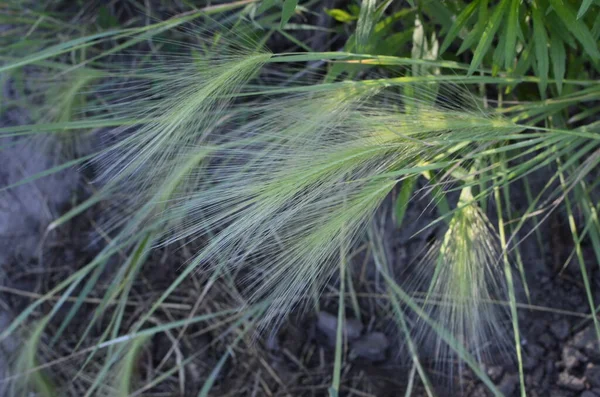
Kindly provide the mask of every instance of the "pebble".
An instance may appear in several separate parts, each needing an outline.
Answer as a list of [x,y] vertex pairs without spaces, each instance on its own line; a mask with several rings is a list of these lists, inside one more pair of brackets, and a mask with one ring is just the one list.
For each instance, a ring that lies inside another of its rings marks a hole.
[[600,387],[600,366],[595,366],[591,364],[589,364],[585,371],[585,376],[588,383],[593,387]]
[[545,374],[545,370],[543,366],[538,366],[533,372],[532,377],[531,375],[531,380],[533,384],[537,386],[541,384],[544,376]]
[[532,343],[527,345],[526,350],[527,354],[525,355],[524,364],[524,368],[530,370],[536,368],[540,357],[544,354],[544,348],[538,344]]
[[351,344],[351,356],[365,358],[374,361],[380,361],[385,359],[385,353],[390,344],[386,335],[380,332],[372,332],[360,338]]
[[575,334],[571,341],[572,345],[579,349],[585,348],[587,344],[595,340],[595,332],[594,327],[590,326]]
[[549,333],[545,332],[538,339],[538,340],[545,348],[550,350],[554,347],[556,342],[554,338]]
[[569,336],[570,332],[570,326],[569,322],[565,319],[562,319],[555,322],[550,325],[550,330],[555,337],[560,340],[564,340]]
[[587,357],[578,350],[570,346],[564,346],[562,352],[562,361],[565,368],[570,370],[576,367],[582,363],[587,361]]
[[519,376],[516,374],[506,374],[498,386],[498,390],[505,396],[512,396],[515,391],[519,385]]
[[540,335],[545,332],[546,328],[546,323],[542,321],[534,321],[528,328],[527,330],[527,334],[531,336],[530,337],[534,338],[539,336]]
[[487,369],[487,373],[491,380],[495,382],[496,382],[501,379],[501,378],[504,373],[504,368],[501,366],[492,366]]
[[577,348],[582,350],[587,356],[595,360],[600,360],[600,350],[598,341],[595,330],[593,326],[590,326],[585,329],[577,333],[573,338],[571,342],[573,346]]
[[577,391],[581,391],[586,388],[585,384],[584,379],[576,377],[563,370],[559,375],[557,383],[560,386],[572,390]]
[[[317,320],[317,329],[324,333],[331,342],[335,343],[337,333],[338,317],[326,312],[319,312]],[[343,332],[348,341],[354,340],[360,337],[363,329],[362,323],[356,319],[345,319],[343,326]]]
[[547,360],[545,366],[545,373],[546,379],[554,379],[556,376],[556,371],[555,364],[553,361]]

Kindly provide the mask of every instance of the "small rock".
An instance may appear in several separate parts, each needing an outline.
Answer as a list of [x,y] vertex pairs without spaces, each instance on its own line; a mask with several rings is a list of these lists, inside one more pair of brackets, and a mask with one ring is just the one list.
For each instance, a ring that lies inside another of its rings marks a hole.
[[[317,320],[317,328],[326,335],[330,342],[335,343],[337,331],[338,320],[336,316],[326,312],[319,312]],[[345,319],[343,326],[343,332],[348,341],[356,340],[361,335],[363,328],[362,323],[356,319]]]
[[540,283],[543,284],[549,283],[551,280],[551,278],[549,276],[545,275],[540,277]]
[[385,353],[389,346],[389,341],[385,334],[378,332],[372,332],[360,338],[352,343],[351,357],[360,357],[368,359],[372,361],[380,361],[385,359]]
[[523,366],[525,370],[532,370],[536,368],[537,368],[538,361],[528,356],[525,356],[523,359]]
[[548,360],[546,360],[545,365],[545,373],[546,379],[553,379],[557,376],[556,373],[556,369],[555,362]]
[[598,341],[595,330],[593,326],[590,326],[585,329],[579,332],[575,335],[571,341],[572,345],[581,350],[589,357],[596,360],[600,359],[600,350]]
[[550,350],[555,346],[556,342],[552,335],[546,332],[545,331],[538,339],[538,340],[545,348]]
[[542,321],[535,321],[527,327],[527,333],[530,337],[533,340],[546,331],[546,324]]
[[578,350],[570,346],[564,346],[562,352],[562,361],[565,368],[570,370],[576,367],[582,363],[587,361],[587,357]]
[[596,340],[595,330],[592,325],[575,334],[571,341],[571,342],[576,348],[581,349],[585,348],[587,344]]
[[595,366],[591,364],[589,364],[585,371],[585,376],[588,383],[593,387],[600,387],[600,366]]
[[535,390],[527,390],[527,396],[532,397],[543,397]]
[[557,383],[560,386],[572,390],[577,391],[581,391],[585,389],[585,384],[584,379],[576,377],[563,370],[559,375]]
[[527,345],[526,350],[527,354],[525,355],[524,362],[524,369],[531,370],[536,368],[540,357],[544,354],[544,348],[538,344],[532,343]]
[[562,319],[560,320],[555,322],[550,325],[550,330],[555,337],[560,340],[564,340],[569,336],[570,332],[570,326],[567,320],[566,319]]
[[538,366],[533,372],[531,379],[532,383],[536,386],[540,385],[542,382],[543,376],[544,378],[545,371],[543,366]]
[[504,373],[504,368],[501,366],[492,366],[487,369],[487,373],[491,380],[495,382],[499,381]]
[[576,293],[570,293],[572,294],[567,294],[566,299],[569,304],[574,307],[577,308],[576,310],[587,313],[588,309],[590,308],[585,308],[585,299],[580,294]]
[[498,386],[498,390],[500,391],[502,395],[507,396],[512,396],[514,392],[517,388],[519,384],[519,376],[516,374],[506,374]]

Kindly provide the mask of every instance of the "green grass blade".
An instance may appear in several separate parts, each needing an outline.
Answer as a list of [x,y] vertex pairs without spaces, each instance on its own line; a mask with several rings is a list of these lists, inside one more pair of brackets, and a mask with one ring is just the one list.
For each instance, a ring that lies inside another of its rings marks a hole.
[[147,336],[134,339],[130,344],[127,352],[118,367],[118,370],[116,374],[117,387],[116,388],[118,397],[127,397],[130,395],[130,391],[135,379],[135,372],[137,368],[137,362],[139,361],[141,352],[144,346],[150,338]]
[[[573,213],[571,200],[568,195],[569,189],[567,185],[563,170],[565,166],[558,161],[559,168],[558,173],[561,185],[564,191],[565,206],[567,213],[569,226],[575,246],[575,250],[578,261],[586,295],[592,314],[595,312],[595,304],[588,273],[581,245],[581,241]],[[591,315],[598,340],[600,338],[600,323],[596,315]]]
[[550,51],[552,59],[553,69],[553,74],[556,81],[557,90],[559,95],[561,95],[563,86],[563,82],[566,71],[566,63],[567,59],[564,44],[557,34],[551,33],[550,47]]
[[376,0],[362,0],[358,19],[357,23],[355,36],[356,38],[356,46],[357,52],[365,52],[368,48],[370,37],[376,22]]
[[509,70],[514,68],[514,60],[516,51],[517,35],[519,20],[519,12],[520,0],[511,0],[510,8],[508,18],[506,32],[504,55],[504,63],[505,69]]
[[42,371],[37,371],[31,372],[31,369],[38,367],[38,353],[40,350],[40,345],[43,344],[42,337],[50,317],[46,317],[35,325],[25,341],[24,345],[18,355],[15,369],[19,374],[23,374],[23,378],[18,380],[19,384],[13,388],[13,395],[20,395],[14,389],[23,389],[24,393],[22,395],[28,395],[32,392],[43,397],[55,397],[58,395],[57,390],[59,390],[49,375]]
[[478,1],[472,1],[464,8],[456,18],[450,29],[446,35],[442,44],[440,48],[440,55],[445,52],[473,14],[477,7],[479,3]]
[[298,4],[298,0],[284,0],[284,1],[282,9],[280,25],[280,29],[283,29],[293,15]]
[[582,0],[582,2],[577,14],[577,18],[578,20],[582,18],[589,8],[593,2],[593,0]]
[[501,24],[501,22],[505,12],[509,5],[509,0],[500,0],[502,1],[498,4],[485,28],[478,44],[474,52],[468,73],[469,76],[477,69],[491,46],[493,39]]
[[395,205],[395,209],[396,225],[400,227],[404,218],[408,204],[413,194],[417,178],[416,177],[412,177],[404,180],[402,183]]
[[515,346],[517,357],[520,385],[520,389],[521,397],[526,397],[526,387],[524,375],[523,359],[522,355],[520,331],[518,320],[518,316],[515,292],[511,266],[508,256],[508,249],[505,231],[505,224],[502,209],[500,193],[498,188],[494,188],[497,211],[499,235],[503,251],[504,270],[509,294],[509,302]]
[[329,393],[330,397],[336,397],[339,395],[340,387],[342,364],[342,357],[344,342],[344,338],[343,331],[345,319],[345,266],[346,268],[345,260],[345,256],[342,252],[340,259],[340,269],[339,273],[340,277],[340,282],[338,304],[337,326],[336,331],[336,339],[335,354],[333,372],[332,383],[329,389]]
[[548,41],[543,20],[542,12],[539,8],[539,5],[535,4],[532,9],[532,14],[534,34],[534,45],[536,57],[536,65],[537,75],[540,79],[539,86],[542,98],[545,98],[546,88],[547,88],[549,67],[548,50]]
[[600,59],[600,53],[596,41],[582,19],[578,20],[570,5],[563,0],[549,0],[556,13],[565,26],[577,39],[582,45],[586,53],[593,59]]

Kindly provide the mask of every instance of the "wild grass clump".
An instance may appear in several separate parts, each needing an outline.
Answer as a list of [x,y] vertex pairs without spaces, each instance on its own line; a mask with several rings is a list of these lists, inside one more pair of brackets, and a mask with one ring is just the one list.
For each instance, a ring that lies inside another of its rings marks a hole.
[[[510,314],[509,307],[497,304],[508,300],[508,296],[499,238],[486,215],[474,200],[470,189],[463,189],[457,204],[458,209],[449,221],[448,228],[442,240],[431,249],[419,266],[423,268],[420,272],[434,272],[425,276],[425,289],[424,304],[427,315],[447,330],[466,347],[480,363],[493,362],[489,349],[509,349],[510,339],[506,327],[510,322]],[[423,334],[424,344],[434,351],[434,357],[452,357],[454,352],[432,329],[427,336]]]
[[[33,125],[1,128],[0,137],[11,138],[50,133],[70,134],[91,129],[105,144],[48,172],[83,163],[95,171],[97,191],[53,222],[47,232],[55,231],[99,202],[107,206],[107,215],[100,225],[106,243],[94,258],[26,308],[0,338],[13,334],[52,296],[57,300],[41,317],[18,361],[17,372],[28,374],[19,392],[30,390],[49,395],[62,387],[38,372],[40,343],[55,347],[101,283],[103,292],[73,348],[87,357],[77,375],[85,385],[85,394],[137,395],[163,380],[160,375],[144,384],[135,373],[140,355],[156,335],[167,333],[175,351],[187,328],[213,320],[232,325],[225,334],[239,332],[200,388],[199,395],[207,395],[242,336],[274,324],[281,327],[289,313],[308,311],[310,300],[328,288],[337,288],[340,323],[344,316],[345,293],[353,294],[351,273],[356,247],[366,241],[370,251],[365,254],[410,352],[414,367],[430,396],[434,390],[420,355],[429,350],[444,370],[452,375],[453,360],[466,365],[498,396],[500,392],[480,367],[489,360],[489,344],[516,355],[521,377],[521,393],[525,394],[515,285],[526,284],[517,244],[526,225],[540,217],[564,203],[571,215],[575,195],[586,219],[583,231],[571,222],[578,260],[583,263],[579,236],[590,235],[599,259],[600,245],[595,193],[600,142],[596,124],[574,126],[554,114],[567,104],[600,99],[597,81],[560,78],[556,89],[565,96],[546,100],[548,73],[542,46],[546,28],[535,5],[532,25],[522,25],[535,34],[536,77],[525,75],[531,45],[518,53],[493,53],[494,69],[479,68],[505,14],[511,23],[522,6],[504,0],[495,8],[489,29],[479,22],[466,35],[461,47],[475,46],[474,36],[484,33],[470,65],[436,60],[440,47],[435,34],[428,34],[420,16],[411,16],[412,57],[344,52],[270,53],[261,41],[247,39],[256,21],[227,29],[208,19],[215,32],[181,28],[185,42],[158,37],[202,13],[186,14],[139,28],[117,29],[60,43],[0,67],[5,73],[37,63],[73,83],[55,86],[59,101]],[[401,191],[395,204],[399,227],[418,179],[428,181],[420,196],[429,198],[437,217],[426,228],[442,227],[446,230],[406,272],[394,271],[380,243],[385,236],[372,231],[372,219],[387,199]],[[194,275],[203,274],[202,300],[217,280],[226,279],[238,304],[209,314],[195,313],[162,323],[156,318],[167,302]],[[133,315],[127,310],[152,253],[175,247],[190,251],[174,279]],[[391,2],[375,7],[375,1],[365,1],[359,11],[356,29],[347,51],[374,49],[389,25],[415,11],[383,17]],[[513,216],[509,190],[541,169],[551,169],[547,184],[529,196],[525,211]],[[541,99],[503,108],[502,96],[520,88],[522,83],[535,83]],[[476,11],[468,5],[446,30],[443,53]],[[342,332],[338,331],[331,395],[340,391]],[[66,62],[63,53],[90,50],[89,59],[56,69],[47,59]],[[473,95],[472,85],[485,95],[485,86],[497,87],[497,109]],[[298,70],[299,62],[335,61],[327,73]],[[589,30],[570,30],[590,55]],[[255,18],[257,6],[243,1],[230,7],[247,6],[241,16]],[[296,1],[283,3],[283,27],[293,13]],[[596,309],[584,264],[582,270],[591,311]],[[48,341],[41,336],[51,322],[55,331]],[[147,41],[150,51],[139,52],[129,49]],[[172,46],[168,52],[155,50],[158,45]],[[556,46],[552,59],[562,58]],[[511,66],[500,74],[497,65]],[[503,40],[516,41],[509,33]],[[264,23],[273,24],[267,13]]]

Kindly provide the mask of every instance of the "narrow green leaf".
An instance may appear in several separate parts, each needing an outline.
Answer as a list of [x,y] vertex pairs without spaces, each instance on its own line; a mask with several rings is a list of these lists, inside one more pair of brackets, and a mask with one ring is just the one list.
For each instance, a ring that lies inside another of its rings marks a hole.
[[399,228],[401,226],[409,201],[412,196],[416,182],[417,178],[415,177],[409,177],[403,181],[400,191],[396,200],[395,206],[396,224]]
[[[452,25],[454,13],[447,7],[448,1],[444,0],[429,0],[427,1],[422,1],[418,3],[419,9],[423,11],[442,27],[440,30],[436,32],[440,37],[445,35]],[[410,6],[415,7],[414,2]]]
[[131,388],[135,381],[137,364],[140,359],[141,352],[143,347],[150,338],[148,335],[143,337],[135,338],[131,343],[127,351],[120,364],[116,379],[116,388],[118,391],[118,396],[125,397],[129,396],[131,392]]
[[586,53],[591,57],[595,59],[600,59],[600,54],[596,41],[583,21],[577,19],[575,13],[571,7],[562,0],[549,0],[556,13],[565,26],[576,38],[582,45]]
[[442,187],[432,179],[433,183],[431,193],[433,197],[433,200],[440,216],[447,218],[452,212],[445,193]]
[[553,69],[553,73],[559,95],[562,93],[563,82],[566,70],[566,54],[564,44],[560,38],[555,33],[551,32],[550,50],[552,59]]
[[97,23],[104,29],[108,29],[118,27],[119,22],[117,18],[113,15],[111,13],[110,9],[105,5],[98,8],[97,15],[98,15],[97,19]]
[[298,0],[285,0],[283,5],[281,17],[280,27],[282,30],[287,23],[294,13],[297,5],[298,4]]
[[340,263],[340,284],[338,302],[338,310],[336,334],[336,340],[334,366],[331,386],[329,389],[329,393],[330,397],[337,397],[339,394],[341,380],[342,364],[343,342],[344,336],[343,337],[345,310],[345,289],[344,291],[345,283],[345,257],[341,254]]
[[367,48],[369,41],[369,39],[375,25],[376,9],[376,0],[363,0],[361,6],[356,28],[356,44],[357,52],[364,52]]
[[600,18],[596,18],[596,20],[593,25],[591,33],[595,40],[596,40],[600,39]]
[[477,23],[476,24],[463,41],[457,52],[457,56],[473,46],[474,44],[479,42],[488,23],[488,13],[488,0],[480,0],[479,2]]
[[[54,383],[52,377],[44,371],[36,370],[30,373],[30,369],[38,367],[41,364],[38,359],[38,355],[42,341],[42,337],[50,317],[46,316],[33,327],[31,333],[24,342],[24,345],[18,355],[16,362],[16,371],[25,375],[18,381],[23,384],[22,388],[27,388],[29,392],[36,391],[35,395],[46,397],[52,397],[58,395],[57,391],[58,389]],[[21,395],[28,395],[26,392]]]
[[34,181],[53,174],[57,173],[62,170],[67,169],[75,165],[80,164],[90,159],[93,155],[89,155],[84,157],[74,159],[58,165],[37,173],[26,178],[24,178],[10,185],[4,186],[0,188],[0,192],[14,188]]
[[[381,4],[375,8],[375,12],[373,16],[373,19],[374,23],[380,21],[382,18],[385,12],[389,6],[393,1],[394,0],[386,0],[382,2],[381,3]],[[398,16],[410,11],[410,9],[406,9],[408,10],[401,10],[400,12],[390,16],[390,17],[394,18],[394,15]],[[375,29],[376,31],[378,27],[378,25],[380,29],[381,27],[380,23],[376,23],[375,25]],[[375,1],[376,5],[377,1]],[[392,22],[387,22],[390,23]]]
[[[250,325],[242,328],[232,343],[228,346],[227,350],[219,360],[204,383],[198,394],[198,397],[208,397],[210,392],[222,369],[229,357],[233,354],[233,350],[246,334],[248,332],[253,329]],[[258,316],[264,310],[265,306],[264,304],[256,306],[258,310],[254,309],[248,310],[241,319],[234,323],[230,329],[240,328],[244,322],[248,321],[248,317],[251,315]]]
[[230,350],[228,349],[219,360],[216,365],[211,372],[208,379],[204,383],[197,397],[208,397],[210,390],[214,384],[220,372],[230,355]]
[[444,53],[449,46],[469,19],[473,14],[479,3],[478,1],[473,1],[463,10],[461,12],[456,18],[444,40],[441,46],[440,55]]
[[257,13],[261,14],[262,13],[273,7],[277,2],[277,0],[263,0],[260,4],[257,9]]
[[[568,193],[569,188],[562,170],[568,167],[564,167],[560,160],[557,160],[559,168],[558,174],[560,178],[561,187],[564,192],[565,207],[567,211],[569,225],[575,247],[576,254],[578,261],[586,295],[592,314],[595,310],[595,306],[593,293],[587,268],[586,267],[585,260],[581,244],[581,238],[577,229],[572,205]],[[600,323],[594,314],[592,318],[597,337],[600,339]]]
[[505,47],[504,57],[504,61],[505,69],[512,69],[514,66],[514,59],[516,51],[516,44],[518,28],[519,6],[520,0],[512,0],[511,2],[506,31],[504,47]]
[[504,30],[504,33],[500,34],[499,37],[498,43],[493,53],[492,62],[492,76],[496,76],[501,69],[503,65],[505,60],[504,61],[505,52],[504,50],[506,46],[507,30],[507,26]]
[[544,16],[544,18],[548,26],[553,29],[554,32],[560,37],[562,41],[570,47],[575,50],[577,49],[577,43],[575,39],[570,32],[566,29],[564,29],[563,23],[559,17],[555,13],[551,13]]
[[[497,206],[498,226],[503,256],[504,268],[505,276],[509,294],[509,303],[511,314],[511,319],[513,330],[518,365],[520,384],[521,397],[526,397],[523,363],[522,354],[520,332],[514,283],[511,266],[508,256],[508,247],[505,228],[505,221],[503,216],[502,203],[500,195],[499,188],[494,187],[494,195]],[[505,169],[505,159],[502,163],[502,168]],[[506,194],[505,198],[508,198],[508,193],[505,189]]]
[[546,31],[543,21],[543,17],[542,12],[537,5],[534,5],[532,11],[534,43],[538,78],[540,76],[540,81],[539,86],[542,97],[545,97],[545,93],[547,86],[548,73],[549,69],[548,48],[548,43]]
[[533,48],[533,42],[529,41],[521,53],[516,66],[513,74],[517,76],[524,75],[531,65],[533,61],[533,54],[532,56]]
[[593,0],[583,0],[580,7],[577,15],[577,19],[579,19],[583,17],[583,16],[587,11],[591,4],[592,4]]
[[88,46],[97,41],[109,37],[114,36],[123,32],[123,30],[111,30],[88,36],[82,37],[58,44],[10,63],[6,65],[0,66],[0,72],[3,72],[17,68],[53,57],[70,51]]
[[489,49],[496,33],[499,28],[503,16],[509,3],[509,0],[502,0],[500,4],[499,3],[492,15],[475,50],[473,58],[468,73],[469,76],[476,70],[481,63],[485,55]]

